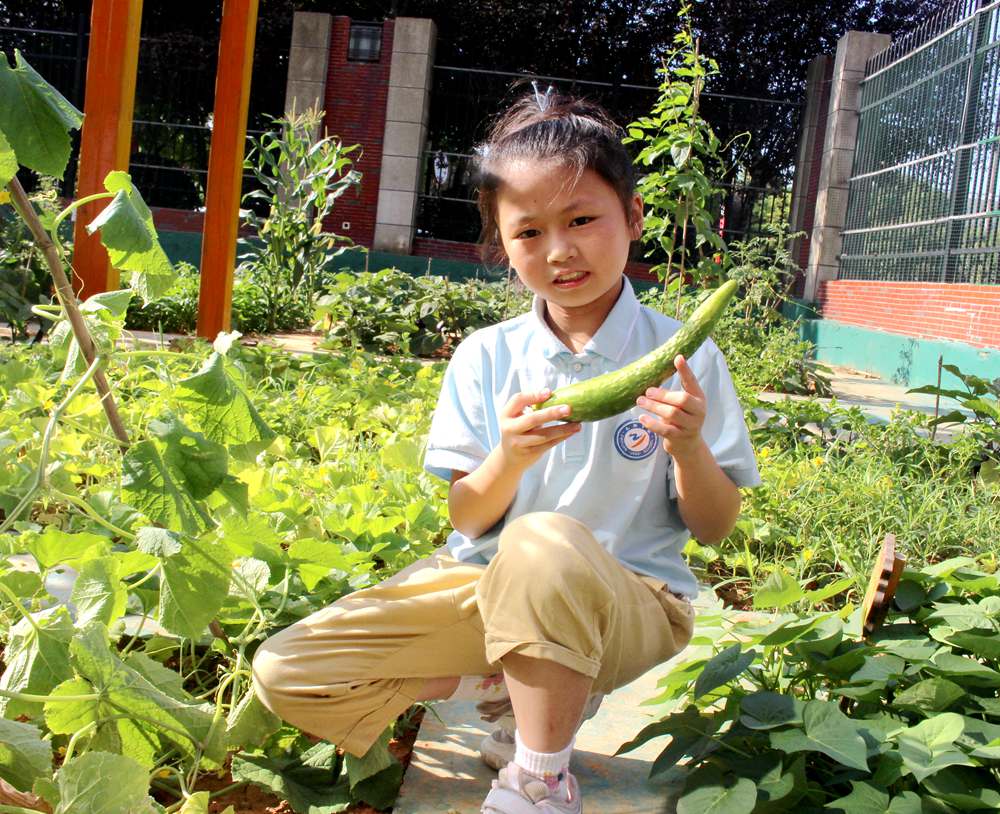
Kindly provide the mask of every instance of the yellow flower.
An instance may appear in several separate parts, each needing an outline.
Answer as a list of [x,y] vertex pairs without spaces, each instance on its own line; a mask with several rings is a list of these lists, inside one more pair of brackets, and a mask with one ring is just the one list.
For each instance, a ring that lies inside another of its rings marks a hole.
[[801,555],[804,562],[810,561],[814,557],[814,552],[812,548],[808,547],[802,550]]
[[156,776],[159,778],[169,778],[172,774],[169,769],[162,769],[158,771]]
[[10,194],[6,190],[0,190],[0,204],[6,204],[11,202]]
[[821,466],[824,462],[824,458],[820,456],[815,456],[812,460],[813,465],[817,466]]
[[771,449],[767,446],[765,446],[760,449],[758,454],[759,458],[764,459],[768,458],[771,454]]

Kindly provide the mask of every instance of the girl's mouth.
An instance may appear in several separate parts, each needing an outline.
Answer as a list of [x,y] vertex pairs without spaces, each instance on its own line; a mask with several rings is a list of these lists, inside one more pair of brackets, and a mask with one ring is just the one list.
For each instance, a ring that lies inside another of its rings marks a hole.
[[589,272],[583,271],[576,271],[562,274],[555,279],[553,283],[557,288],[564,289],[573,288],[583,284],[589,276]]

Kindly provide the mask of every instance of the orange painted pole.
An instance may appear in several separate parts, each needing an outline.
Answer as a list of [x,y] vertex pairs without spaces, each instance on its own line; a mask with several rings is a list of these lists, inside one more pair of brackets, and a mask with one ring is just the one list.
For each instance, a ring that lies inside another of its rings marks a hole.
[[[77,190],[77,198],[104,191],[103,181],[108,172],[115,170],[128,171],[129,164],[142,6],[142,0],[93,0],[84,107],[84,124],[82,129]],[[77,209],[74,233],[73,267],[74,271],[73,287],[79,297],[85,299],[93,294],[119,288],[119,274],[112,266],[98,235],[89,236],[84,228],[108,203],[100,200]]]
[[224,0],[223,8],[208,175],[201,259],[201,276],[197,328],[198,336],[213,340],[220,331],[229,331],[231,319],[232,284],[236,253],[249,96],[258,6],[258,0]]

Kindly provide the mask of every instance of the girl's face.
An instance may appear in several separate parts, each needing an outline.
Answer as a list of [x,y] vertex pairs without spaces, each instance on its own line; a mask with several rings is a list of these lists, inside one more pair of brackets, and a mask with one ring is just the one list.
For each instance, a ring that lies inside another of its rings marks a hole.
[[632,201],[632,224],[627,218],[620,199],[611,185],[590,168],[586,170],[574,186],[575,171],[559,163],[522,160],[504,167],[497,193],[497,218],[502,245],[512,266],[526,286],[549,304],[571,315],[575,311],[593,312],[594,308],[610,310],[618,296],[631,241],[640,238],[642,227],[642,199],[637,194]]

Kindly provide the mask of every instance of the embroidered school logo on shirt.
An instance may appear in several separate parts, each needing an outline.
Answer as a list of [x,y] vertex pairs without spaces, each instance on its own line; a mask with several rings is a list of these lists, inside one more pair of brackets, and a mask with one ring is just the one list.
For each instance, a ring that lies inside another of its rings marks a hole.
[[617,451],[624,457],[630,460],[641,460],[647,458],[655,452],[657,445],[657,436],[650,430],[642,425],[639,421],[629,420],[620,425],[615,431],[614,444]]

